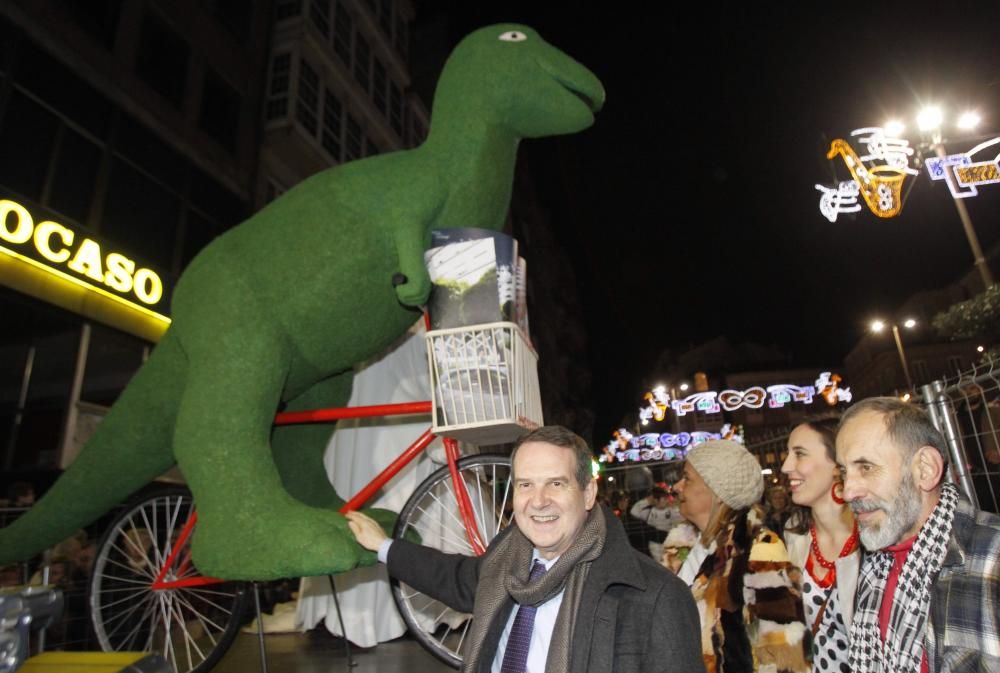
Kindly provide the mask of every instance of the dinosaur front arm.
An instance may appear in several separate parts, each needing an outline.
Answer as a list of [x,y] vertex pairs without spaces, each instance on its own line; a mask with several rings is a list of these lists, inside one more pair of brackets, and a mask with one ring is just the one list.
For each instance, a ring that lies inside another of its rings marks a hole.
[[[398,299],[403,305],[418,308],[427,304],[431,289],[431,282],[423,255],[430,244],[430,231],[439,207],[434,207],[432,212],[417,218],[418,225],[412,219],[404,223],[397,220],[392,232],[399,266],[399,272],[404,278],[397,276],[393,281]],[[406,213],[412,218],[415,213]]]

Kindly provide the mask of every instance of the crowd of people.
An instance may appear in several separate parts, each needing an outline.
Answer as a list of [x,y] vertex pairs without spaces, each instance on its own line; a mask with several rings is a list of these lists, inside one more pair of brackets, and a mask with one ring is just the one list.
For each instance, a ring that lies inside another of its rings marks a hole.
[[[564,428],[548,426],[524,436],[513,453],[514,522],[480,558],[446,555],[405,540],[390,540],[374,521],[357,512],[347,515],[360,544],[378,553],[391,575],[475,617],[466,671],[706,671],[710,673],[1000,671],[1000,516],[977,510],[948,479],[949,458],[944,440],[922,408],[894,398],[872,398],[853,405],[842,417],[806,421],[791,432],[782,470],[788,491],[766,493],[759,462],[742,444],[725,440],[708,441],[688,451],[681,480],[667,488],[657,487],[633,504],[620,492],[600,507],[584,441]],[[640,550],[630,546],[622,524],[630,518],[663,532],[659,545]]]
[[[359,544],[376,552],[392,576],[462,612],[475,615],[462,670],[483,673],[638,671],[801,673],[919,673],[1000,671],[1000,516],[977,510],[948,479],[949,457],[944,440],[921,407],[893,398],[873,398],[854,404],[840,417],[815,418],[792,430],[781,470],[785,485],[766,488],[759,462],[742,444],[727,440],[708,441],[689,449],[677,482],[658,484],[633,503],[624,491],[601,497],[591,473],[591,450],[579,436],[560,426],[545,426],[522,437],[512,454],[514,524],[501,533],[480,557],[445,554],[407,540],[391,540],[373,520],[358,512],[346,515]],[[82,573],[94,546],[77,535],[55,552],[56,582]],[[656,533],[640,543],[630,540],[626,529],[636,524]]]

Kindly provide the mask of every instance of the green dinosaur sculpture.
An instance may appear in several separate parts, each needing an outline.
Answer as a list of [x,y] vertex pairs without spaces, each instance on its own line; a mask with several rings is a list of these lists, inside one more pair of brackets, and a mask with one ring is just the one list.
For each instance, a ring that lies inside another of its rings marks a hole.
[[[374,560],[355,543],[338,508],[343,503],[326,480],[322,462],[329,426],[271,427],[275,411],[345,405],[351,390],[351,366],[383,350],[417,319],[413,309],[426,303],[431,285],[423,260],[432,229],[454,227],[502,228],[509,203],[517,149],[520,139],[577,132],[590,126],[605,97],[601,83],[590,71],[541,39],[533,29],[513,23],[478,29],[459,43],[445,64],[435,95],[428,138],[420,147],[353,162],[316,174],[205,248],[191,263],[177,284],[172,303],[173,324],[70,468],[31,510],[0,533],[0,564],[25,559],[86,525],[176,463],[182,470],[198,504],[199,520],[193,543],[194,559],[202,573],[224,578],[260,580],[337,572]],[[394,287],[393,276],[402,273],[406,281]]]

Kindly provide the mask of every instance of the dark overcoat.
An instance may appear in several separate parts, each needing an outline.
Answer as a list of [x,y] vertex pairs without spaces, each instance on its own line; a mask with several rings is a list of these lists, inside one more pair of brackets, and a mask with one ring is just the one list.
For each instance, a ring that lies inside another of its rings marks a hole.
[[[571,650],[570,673],[705,673],[701,652],[699,617],[690,589],[674,575],[630,546],[621,522],[608,511],[602,509],[607,523],[607,536],[603,552],[591,565],[576,614]],[[444,553],[403,540],[395,540],[387,553],[389,574],[458,611],[472,613],[482,558]],[[515,605],[509,598],[487,631],[478,673],[488,673],[503,630]],[[494,577],[482,581],[500,581]]]

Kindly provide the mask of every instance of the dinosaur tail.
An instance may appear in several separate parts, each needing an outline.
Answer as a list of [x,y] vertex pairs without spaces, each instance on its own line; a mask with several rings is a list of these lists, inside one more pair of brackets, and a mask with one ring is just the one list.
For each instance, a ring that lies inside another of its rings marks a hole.
[[169,329],[150,357],[133,378],[76,459],[33,507],[9,526],[0,531],[0,565],[25,560],[68,537],[82,527],[91,523],[138,489],[166,471],[174,464],[171,446],[173,426],[186,373],[186,357]]

